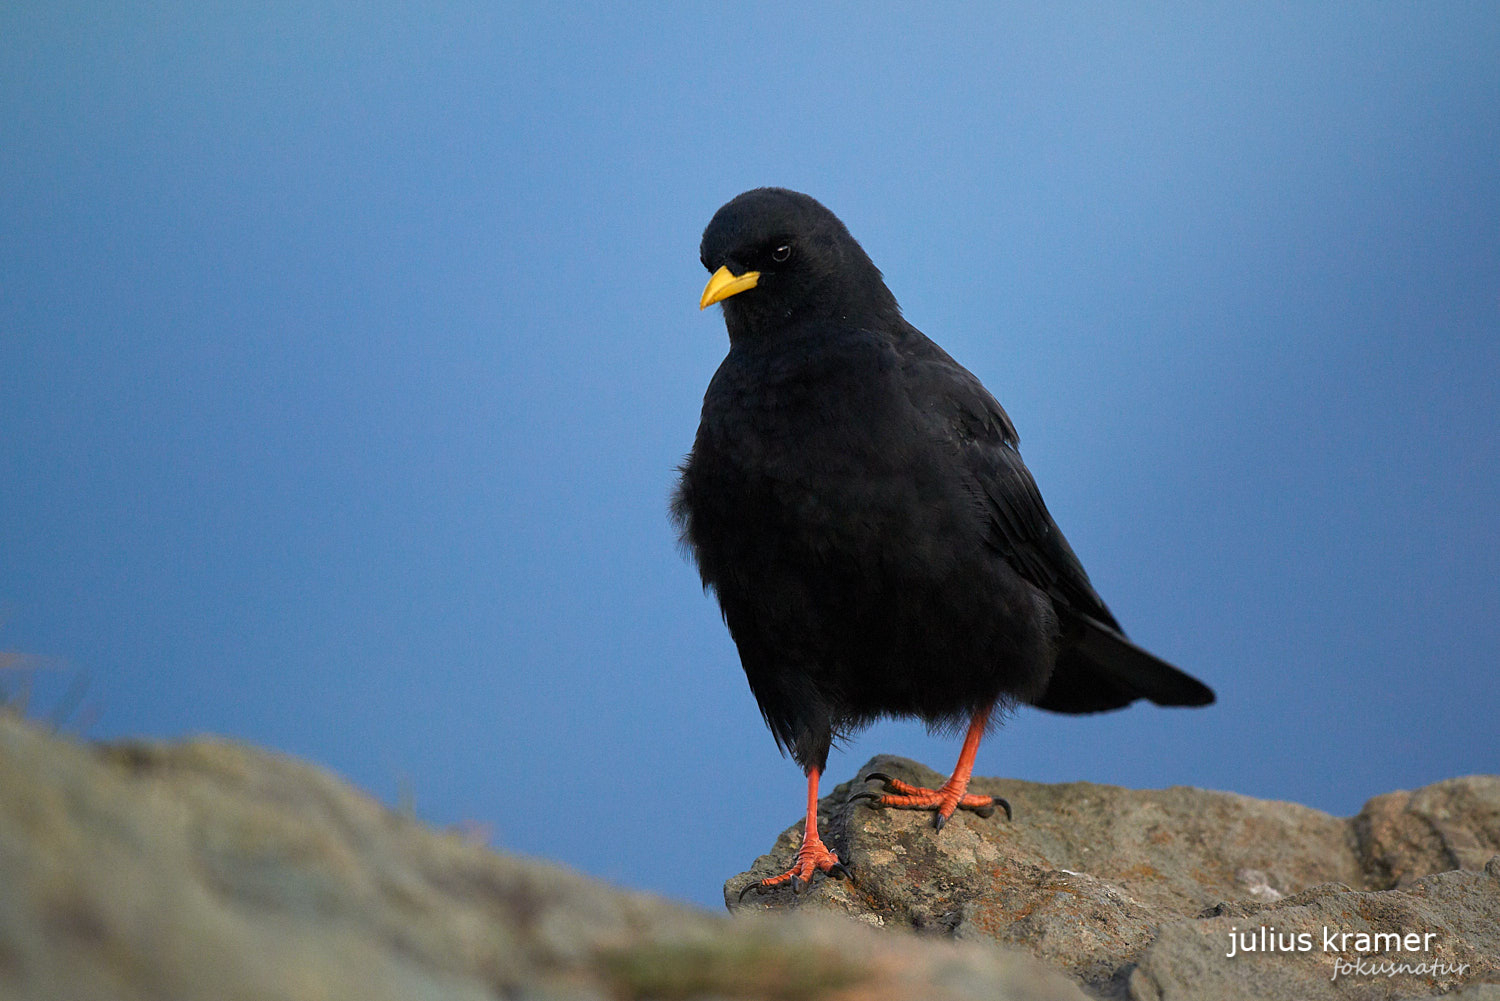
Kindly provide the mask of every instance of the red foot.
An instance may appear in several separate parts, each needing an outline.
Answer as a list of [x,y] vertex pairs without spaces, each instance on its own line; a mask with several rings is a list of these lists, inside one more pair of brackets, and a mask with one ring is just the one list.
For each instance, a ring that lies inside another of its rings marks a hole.
[[818,790],[821,767],[808,768],[807,811],[803,839],[792,868],[785,873],[750,884],[743,889],[739,896],[740,901],[750,889],[764,890],[790,881],[794,892],[798,894],[805,883],[810,885],[818,872],[842,878],[853,878],[848,869],[822,841],[819,836],[817,820]]
[[860,793],[851,799],[870,799],[874,805],[897,808],[931,810],[936,811],[935,826],[940,830],[958,808],[973,810],[979,817],[990,817],[998,806],[1005,811],[1008,820],[1011,816],[1011,807],[1003,798],[966,793],[967,781],[950,780],[937,790],[916,786],[880,773],[873,772],[865,777],[866,781],[873,779],[882,780],[887,794]]
[[752,889],[762,891],[790,881],[794,893],[800,893],[803,885],[811,885],[817,872],[841,878],[851,877],[850,873],[834,852],[828,848],[814,832],[811,837],[805,837],[791,869],[784,873],[746,886],[740,893],[740,900]]

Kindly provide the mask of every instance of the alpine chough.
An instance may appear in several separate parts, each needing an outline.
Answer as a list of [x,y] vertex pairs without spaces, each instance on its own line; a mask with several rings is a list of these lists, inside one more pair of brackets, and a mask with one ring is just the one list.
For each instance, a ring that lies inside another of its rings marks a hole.
[[683,465],[671,509],[706,584],[716,595],[759,708],[778,745],[802,766],[808,778],[806,832],[791,870],[754,886],[809,883],[817,872],[848,874],[817,830],[818,783],[832,742],[883,716],[916,717],[938,729],[968,727],[952,778],[935,791],[884,777],[879,805],[933,810],[940,829],[958,807],[988,815],[1005,801],[966,793],[979,741],[999,710],[1020,702],[1064,714],[1118,709],[1141,697],[1165,706],[1202,706],[1215,699],[1207,686],[1128,641],[1050,515],[1017,449],[1019,436],[1005,411],[979,380],[906,320],[875,265],[835,215],[807,194],[764,187],[739,195],[717,211],[702,236],[700,257],[711,276],[699,306],[721,303],[731,347],[707,388],[693,449]]

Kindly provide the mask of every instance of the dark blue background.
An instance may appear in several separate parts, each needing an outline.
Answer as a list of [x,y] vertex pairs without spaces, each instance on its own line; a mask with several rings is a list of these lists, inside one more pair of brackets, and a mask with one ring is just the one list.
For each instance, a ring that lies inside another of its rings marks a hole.
[[[1141,708],[1085,720],[1023,712],[980,750],[980,774],[1157,786],[1184,782],[1352,813],[1371,794],[1500,766],[1495,730],[1499,625],[1500,21],[1492,4],[1080,6],[659,7],[657,16],[571,6],[7,4],[0,13],[0,647],[36,657],[38,710],[81,675],[90,683],[75,720],[90,736],[224,734],[307,756],[440,824],[491,824],[494,843],[705,903],[800,813],[801,777],[765,733],[717,611],[678,550],[664,508],[706,384],[727,344],[717,311],[699,312],[698,235],[716,207],[744,188],[773,183],[809,191],[839,213],[884,271],[908,316],[978,374],[1008,407],[1052,511],[1132,636],[1215,685],[1221,704],[1204,712]],[[837,781],[876,751],[904,752],[945,771],[958,749],[910,724],[881,724],[829,763]]]

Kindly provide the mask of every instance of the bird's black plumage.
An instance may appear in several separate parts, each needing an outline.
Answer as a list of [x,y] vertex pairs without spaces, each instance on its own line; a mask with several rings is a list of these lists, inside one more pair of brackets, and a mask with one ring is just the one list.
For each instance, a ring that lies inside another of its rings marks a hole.
[[701,258],[706,268],[754,285],[721,298],[731,349],[708,386],[697,436],[674,498],[673,513],[736,642],[752,690],[774,736],[805,769],[821,771],[832,739],[884,715],[916,717],[938,726],[960,724],[998,705],[1025,703],[1068,714],[1117,708],[1143,697],[1164,705],[1204,705],[1214,698],[1208,687],[1128,642],[1050,515],[1019,453],[1016,430],[1000,405],[974,376],[903,318],[878,269],[835,216],[806,194],[765,187],[744,193],[721,208],[702,235]]

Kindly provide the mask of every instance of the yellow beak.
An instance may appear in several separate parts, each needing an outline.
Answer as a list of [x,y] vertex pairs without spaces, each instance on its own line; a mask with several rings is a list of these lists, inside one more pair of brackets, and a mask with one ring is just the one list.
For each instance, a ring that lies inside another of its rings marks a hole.
[[733,275],[726,266],[721,266],[711,277],[704,290],[700,300],[700,309],[756,286],[761,273],[753,270],[738,276]]

